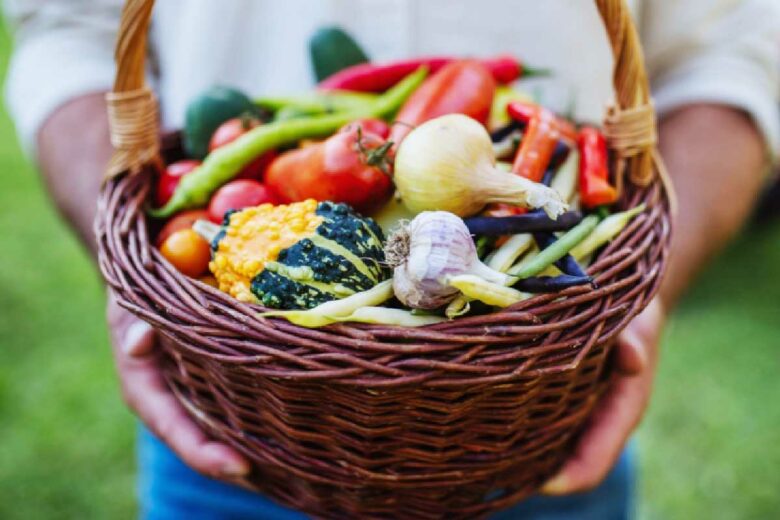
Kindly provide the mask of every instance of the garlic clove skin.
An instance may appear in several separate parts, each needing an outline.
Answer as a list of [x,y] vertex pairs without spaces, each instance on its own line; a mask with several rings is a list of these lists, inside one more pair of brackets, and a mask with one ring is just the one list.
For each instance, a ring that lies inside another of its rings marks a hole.
[[406,240],[402,247],[393,247],[395,251],[403,251],[407,257],[394,269],[393,286],[394,293],[399,300],[411,308],[424,309],[433,309],[443,306],[458,296],[459,290],[449,284],[451,277],[467,274],[475,275],[484,280],[497,284],[507,284],[509,277],[487,266],[479,260],[473,239],[462,219],[449,212],[422,212],[403,230],[389,240],[389,243]]
[[433,309],[446,304],[457,296],[458,290],[448,285],[447,281],[450,276],[469,270],[477,254],[471,235],[461,219],[450,212],[422,212],[408,225],[409,243],[407,260],[402,264],[395,268],[393,281],[394,291],[397,298],[410,308]]

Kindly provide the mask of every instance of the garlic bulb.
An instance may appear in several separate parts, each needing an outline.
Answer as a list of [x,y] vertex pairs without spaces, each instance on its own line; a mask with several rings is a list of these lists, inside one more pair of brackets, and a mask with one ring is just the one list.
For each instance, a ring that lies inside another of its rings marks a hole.
[[390,236],[386,249],[386,257],[394,268],[393,289],[397,298],[408,307],[420,309],[434,309],[446,304],[455,298],[459,293],[458,289],[449,285],[449,279],[457,275],[472,274],[491,282],[506,285],[510,277],[488,267],[479,260],[474,242],[463,220],[452,213],[441,211],[421,213],[413,220]]
[[424,211],[441,210],[463,217],[474,215],[489,203],[505,203],[531,208],[542,208],[553,219],[567,210],[567,205],[555,190],[516,175],[497,169],[490,136],[481,124],[465,115],[451,114],[427,122],[412,131],[401,144],[396,155],[394,181],[404,204],[415,213]]

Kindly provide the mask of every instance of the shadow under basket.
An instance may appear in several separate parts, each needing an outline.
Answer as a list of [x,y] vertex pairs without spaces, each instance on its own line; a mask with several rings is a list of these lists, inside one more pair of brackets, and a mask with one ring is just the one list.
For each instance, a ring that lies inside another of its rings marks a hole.
[[[152,164],[160,159],[158,142],[150,152],[144,139],[122,139],[123,113],[111,115],[123,173],[107,181],[101,194],[96,225],[102,274],[121,305],[154,326],[162,338],[164,379],[194,419],[212,436],[236,447],[254,463],[251,476],[235,483],[262,493],[282,504],[322,518],[471,518],[484,516],[528,497],[561,466],[610,377],[610,352],[616,336],[656,293],[667,260],[670,238],[670,195],[656,170],[660,167],[653,143],[629,151],[610,141],[617,168],[648,180],[641,184],[626,182],[619,208],[631,208],[643,202],[647,206],[599,255],[589,269],[599,288],[574,287],[555,294],[537,296],[494,314],[466,317],[418,329],[345,323],[320,329],[305,329],[279,319],[259,318],[261,307],[240,302],[213,288],[177,273],[151,244],[144,208],[150,192]],[[596,0],[615,53],[615,82],[618,106],[628,114],[649,104],[648,88],[636,32],[623,0]],[[152,1],[130,0],[126,4],[117,51],[118,73],[115,96],[148,94],[143,82],[143,54]]]

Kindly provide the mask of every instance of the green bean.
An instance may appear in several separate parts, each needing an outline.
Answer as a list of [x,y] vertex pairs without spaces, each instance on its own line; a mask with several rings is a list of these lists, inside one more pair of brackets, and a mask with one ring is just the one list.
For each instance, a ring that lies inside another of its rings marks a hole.
[[523,300],[529,297],[529,295],[515,289],[503,285],[490,282],[478,276],[472,275],[459,275],[451,277],[448,281],[449,285],[456,288],[462,292],[465,296],[474,300],[478,300],[489,305],[501,307],[507,307]]
[[611,215],[600,222],[592,234],[571,250],[571,254],[576,260],[581,261],[617,236],[628,224],[633,218],[641,213],[645,210],[645,205],[642,204],[627,211]]
[[260,314],[265,317],[282,317],[294,324],[309,328],[321,327],[338,322],[347,317],[352,315],[361,308],[379,305],[393,297],[393,291],[392,280],[386,280],[367,290],[344,298],[323,303],[311,309],[305,310],[271,311]]
[[599,219],[596,215],[591,215],[582,220],[582,222],[559,238],[550,246],[543,250],[530,262],[524,266],[518,269],[510,269],[508,274],[520,279],[526,278],[537,275],[561,258],[565,256],[571,250],[590,235],[599,223]]
[[275,112],[287,108],[295,108],[313,112],[318,110],[326,112],[349,111],[369,107],[379,99],[378,95],[369,93],[351,92],[344,91],[331,93],[319,92],[295,96],[267,97],[256,99],[254,103],[260,107]]
[[256,127],[229,144],[213,151],[195,171],[183,177],[170,201],[164,207],[148,211],[152,216],[160,218],[167,217],[181,210],[205,205],[213,192],[236,176],[242,168],[267,151],[308,138],[326,137],[342,126],[356,119],[376,117],[383,118],[392,117],[404,102],[417,88],[429,73],[427,67],[421,67],[387,92],[377,98],[376,102],[362,109],[348,112],[275,122]]

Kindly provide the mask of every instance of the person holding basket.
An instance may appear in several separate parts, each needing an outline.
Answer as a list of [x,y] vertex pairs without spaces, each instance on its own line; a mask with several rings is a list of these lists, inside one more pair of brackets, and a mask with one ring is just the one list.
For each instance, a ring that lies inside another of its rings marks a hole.
[[[642,39],[658,120],[658,146],[669,170],[679,203],[667,274],[657,296],[621,333],[614,354],[615,370],[610,383],[562,470],[541,487],[540,494],[497,514],[497,518],[585,519],[628,518],[632,512],[634,466],[629,440],[649,403],[665,319],[703,265],[725,245],[745,221],[765,183],[769,164],[780,147],[778,56],[780,10],[773,0],[701,0],[661,1],[628,1]],[[221,2],[168,0],[155,6],[149,42],[149,78],[158,96],[164,129],[181,128],[187,102],[213,84],[228,84],[262,96],[314,86],[306,57],[306,41],[320,26],[336,24],[346,27],[379,62],[420,55],[489,56],[508,52],[552,69],[552,77],[538,81],[545,103],[561,112],[572,109],[575,120],[600,121],[605,104],[612,98],[610,49],[592,2],[511,0],[454,1],[372,0],[315,1],[227,0]],[[8,101],[22,141],[38,163],[56,205],[91,252],[97,247],[92,231],[96,201],[112,150],[105,99],[114,79],[113,51],[123,3],[119,0],[81,1],[7,0],[4,10],[15,31],[16,43],[7,81]],[[296,518],[302,515],[256,494],[217,480],[240,480],[252,469],[246,455],[204,433],[161,378],[158,338],[151,326],[117,305],[109,293],[108,318],[123,397],[143,423],[139,436],[140,498],[144,518]],[[57,71],[57,81],[46,80],[51,71]]]

